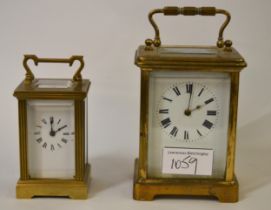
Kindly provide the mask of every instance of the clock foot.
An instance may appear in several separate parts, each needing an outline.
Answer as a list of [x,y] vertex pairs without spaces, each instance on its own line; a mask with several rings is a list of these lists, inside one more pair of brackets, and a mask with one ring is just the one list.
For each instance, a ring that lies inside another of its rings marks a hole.
[[204,180],[188,179],[184,180],[184,179],[176,181],[177,180],[161,179],[140,179],[138,176],[138,158],[135,161],[134,183],[133,190],[133,197],[135,200],[152,201],[155,197],[160,196],[186,196],[211,197],[215,197],[221,202],[238,202],[238,183],[236,178],[231,182],[212,180]]
[[90,180],[89,178],[90,174],[90,167],[89,163],[86,167],[85,173],[85,177],[83,181],[70,180],[52,179],[35,179],[23,180],[19,180],[16,187],[16,197],[22,199],[30,199],[34,197],[68,197],[72,199],[87,199],[88,197],[88,188]]

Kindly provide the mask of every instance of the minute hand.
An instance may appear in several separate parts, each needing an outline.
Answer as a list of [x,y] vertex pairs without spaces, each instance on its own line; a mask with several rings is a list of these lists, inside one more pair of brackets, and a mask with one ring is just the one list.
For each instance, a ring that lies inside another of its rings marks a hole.
[[191,102],[191,100],[193,92],[193,83],[189,84],[187,86],[187,93],[188,91],[190,95],[189,96],[188,105],[187,110],[190,110]]

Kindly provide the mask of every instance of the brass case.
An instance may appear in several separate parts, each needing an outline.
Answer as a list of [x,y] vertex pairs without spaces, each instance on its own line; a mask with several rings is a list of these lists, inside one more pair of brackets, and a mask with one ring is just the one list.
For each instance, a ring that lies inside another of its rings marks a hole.
[[[166,46],[158,47],[140,46],[136,52],[135,63],[141,70],[141,100],[140,123],[140,137],[139,158],[135,160],[133,196],[135,200],[152,200],[157,196],[173,195],[184,196],[206,196],[217,197],[222,202],[234,202],[238,201],[238,182],[234,174],[234,163],[235,157],[236,135],[237,112],[238,102],[239,74],[242,68],[246,67],[246,62],[238,52],[234,48],[230,47],[221,48],[214,46],[207,47],[199,46]],[[230,103],[229,123],[228,128],[227,153],[225,175],[224,180],[191,178],[152,178],[148,176],[148,123],[149,77],[151,71],[183,71],[206,72],[219,72],[229,74],[231,80]],[[179,50],[179,53],[170,54],[165,52],[165,48],[174,48]],[[193,53],[186,53],[192,49]],[[211,53],[201,53],[203,51]]]
[[[82,56],[78,57],[72,57],[69,59],[41,59],[31,55],[26,55],[24,61],[24,66],[28,68],[25,80],[14,90],[14,95],[18,100],[19,126],[20,177],[16,187],[16,198],[31,198],[35,196],[67,196],[74,199],[88,199],[88,188],[90,180],[90,166],[85,159],[85,154],[86,140],[84,136],[86,127],[85,122],[85,102],[84,100],[87,96],[91,84],[89,80],[81,79],[80,73],[77,81],[74,77],[74,79],[70,80],[72,83],[71,87],[65,88],[40,88],[36,86],[37,82],[44,79],[35,79],[26,62],[32,58],[36,65],[40,62],[47,62],[68,63],[72,64],[73,60],[79,59],[81,63],[81,72],[83,65]],[[28,155],[27,146],[28,142],[27,129],[27,101],[32,99],[51,100],[73,100],[75,105],[75,151],[74,155],[75,161],[75,175],[73,179],[31,178],[28,169]],[[28,75],[32,75],[29,80]],[[62,79],[67,81],[67,79]]]

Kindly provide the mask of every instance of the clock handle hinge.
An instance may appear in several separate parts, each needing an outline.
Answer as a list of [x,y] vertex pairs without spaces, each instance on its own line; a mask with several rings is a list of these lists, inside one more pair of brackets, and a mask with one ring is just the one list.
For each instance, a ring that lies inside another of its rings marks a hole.
[[80,66],[79,67],[73,76],[73,81],[76,82],[80,82],[82,81],[82,77],[81,73],[84,67],[84,63],[83,56],[76,55],[72,56],[71,57],[66,59],[64,58],[39,58],[35,55],[24,55],[23,65],[26,71],[24,83],[25,81],[25,84],[31,84],[35,77],[27,63],[29,60],[33,60],[34,63],[37,67],[38,63],[68,63],[70,67],[71,66],[72,66],[75,61],[79,61],[80,62]]

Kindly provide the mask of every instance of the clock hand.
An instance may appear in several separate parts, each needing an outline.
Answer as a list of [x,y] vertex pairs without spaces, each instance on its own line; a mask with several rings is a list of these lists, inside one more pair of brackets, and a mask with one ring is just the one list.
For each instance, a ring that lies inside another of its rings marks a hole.
[[56,133],[67,127],[67,125],[65,125],[61,127],[56,130],[55,133]]
[[54,123],[54,119],[55,118],[51,117],[50,118],[51,130],[52,128],[52,124]]
[[51,135],[49,136],[55,136],[55,132],[56,133],[53,129],[54,118],[52,117],[50,117],[50,123],[51,129],[49,134]]
[[192,91],[190,93],[188,104],[188,108],[187,108],[189,111],[191,103]]
[[190,112],[191,115],[191,111],[192,112],[196,110],[200,109],[205,106],[212,102],[213,100],[214,102],[214,98],[211,98],[207,100],[203,103],[204,104],[198,105],[193,109],[189,110]]
[[198,110],[205,106],[207,104],[201,104],[203,105],[198,105],[193,109],[190,110],[191,113],[196,110]]
[[184,113],[186,116],[190,116],[191,114],[190,105],[191,107],[191,100],[193,92],[193,83],[189,84],[187,84],[187,92],[189,92],[190,96],[189,95],[188,106]]
[[207,104],[203,104],[201,105],[197,105],[195,108],[191,109],[186,109],[184,113],[186,116],[190,116],[193,111],[198,110],[205,106]]

